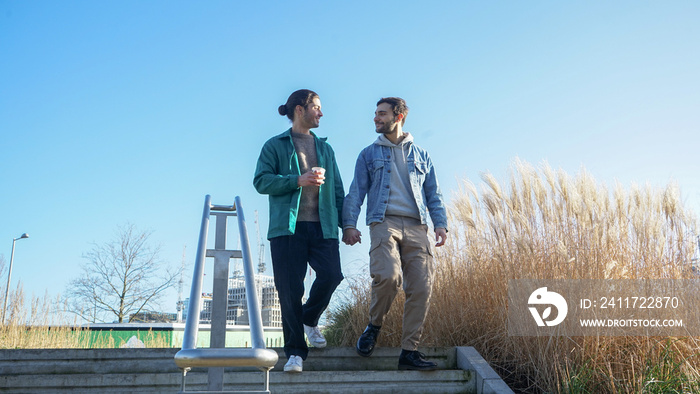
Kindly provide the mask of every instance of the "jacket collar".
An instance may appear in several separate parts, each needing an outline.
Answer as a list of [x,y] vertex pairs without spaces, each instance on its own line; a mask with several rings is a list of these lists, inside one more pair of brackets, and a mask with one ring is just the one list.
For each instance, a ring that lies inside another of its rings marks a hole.
[[[278,138],[287,138],[291,139],[292,128],[290,126],[290,128],[278,136]],[[328,137],[319,137],[312,131],[310,131],[311,135],[318,140],[322,142],[326,142],[327,138]]]
[[374,144],[382,146],[395,147],[412,144],[413,142],[413,137],[409,132],[404,132],[404,137],[402,141],[398,144],[394,144],[390,141],[388,139],[385,135],[381,134],[378,136],[377,140],[375,140]]

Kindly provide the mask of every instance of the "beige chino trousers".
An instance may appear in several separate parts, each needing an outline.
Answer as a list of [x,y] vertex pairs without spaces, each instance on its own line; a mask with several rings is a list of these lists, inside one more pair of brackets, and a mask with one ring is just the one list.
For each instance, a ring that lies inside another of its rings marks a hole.
[[372,279],[372,288],[370,310],[370,323],[380,327],[402,285],[406,296],[403,319],[402,349],[412,351],[417,350],[429,306],[434,272],[431,246],[428,236],[428,226],[420,223],[418,219],[396,216],[387,216],[383,222],[370,224],[370,275]]

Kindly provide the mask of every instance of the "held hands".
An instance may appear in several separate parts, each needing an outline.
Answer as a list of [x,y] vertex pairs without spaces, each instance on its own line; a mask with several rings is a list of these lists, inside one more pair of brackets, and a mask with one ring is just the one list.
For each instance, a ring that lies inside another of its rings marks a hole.
[[[354,228],[348,228],[343,230],[343,236],[342,241],[346,244],[351,246],[357,243],[361,243],[361,232]],[[435,231],[436,239],[437,243],[435,245],[436,247],[440,247],[444,245],[446,241],[447,237],[447,232],[445,228],[436,228]]]
[[299,176],[297,180],[298,186],[302,187],[309,186],[319,186],[324,183],[325,177],[323,174],[311,170]]
[[343,230],[343,236],[342,240],[346,245],[350,245],[351,246],[357,243],[361,243],[361,232],[358,230],[354,228],[348,228]]
[[437,243],[434,245],[437,247],[443,246],[445,244],[447,237],[447,232],[445,228],[436,228],[435,230],[435,234]]

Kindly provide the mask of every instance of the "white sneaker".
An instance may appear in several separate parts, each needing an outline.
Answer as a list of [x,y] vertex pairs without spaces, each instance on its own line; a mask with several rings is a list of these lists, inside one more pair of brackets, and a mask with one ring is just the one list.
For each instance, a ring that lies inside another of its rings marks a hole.
[[318,328],[318,326],[311,327],[304,324],[304,330],[309,341],[314,347],[318,348],[322,348],[326,347],[327,343],[326,339],[324,337]]
[[294,355],[290,356],[287,363],[285,364],[284,369],[285,372],[293,372],[298,373],[302,372],[303,368],[302,366],[303,364],[303,359],[299,356]]

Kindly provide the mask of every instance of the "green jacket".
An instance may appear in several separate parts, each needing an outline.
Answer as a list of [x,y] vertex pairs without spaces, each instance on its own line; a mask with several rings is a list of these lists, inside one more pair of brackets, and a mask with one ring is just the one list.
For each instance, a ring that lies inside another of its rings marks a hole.
[[[301,196],[301,190],[296,181],[301,174],[297,154],[292,141],[291,128],[286,131],[270,139],[264,144],[258,160],[253,183],[255,188],[259,193],[269,195],[269,208],[270,218],[267,239],[294,234]],[[326,142],[326,138],[319,138],[312,132],[315,139],[318,166],[326,169],[324,184],[319,187],[319,213],[324,239],[338,239],[338,229],[341,222],[344,191],[334,152],[330,145]]]

